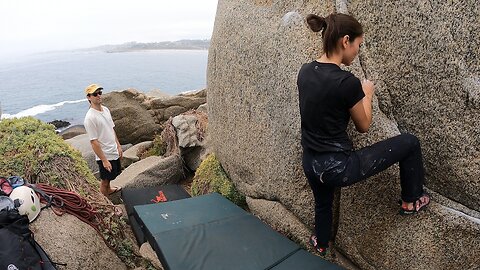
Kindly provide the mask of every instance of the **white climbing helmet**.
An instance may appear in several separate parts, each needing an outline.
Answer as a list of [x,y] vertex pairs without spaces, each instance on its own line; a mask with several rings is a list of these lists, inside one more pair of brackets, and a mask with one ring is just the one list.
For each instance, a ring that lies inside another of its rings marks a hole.
[[19,186],[21,187],[14,188],[10,195],[10,197],[14,202],[17,206],[16,199],[20,205],[19,205],[17,209],[21,215],[26,215],[31,223],[39,214],[41,209],[40,204],[40,200],[32,188],[25,186]]

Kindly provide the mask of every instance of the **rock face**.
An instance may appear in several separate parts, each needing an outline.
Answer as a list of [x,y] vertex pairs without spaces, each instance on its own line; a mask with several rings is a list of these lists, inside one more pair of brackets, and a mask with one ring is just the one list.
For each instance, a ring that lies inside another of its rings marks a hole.
[[87,134],[82,134],[66,140],[64,140],[74,148],[81,152],[83,158],[86,160],[90,170],[94,173],[98,173],[98,166],[95,160],[95,154],[93,150],[91,145],[90,140]]
[[[301,244],[306,247],[309,247],[307,242],[310,235],[309,229],[302,223],[298,219],[295,215],[286,209],[281,203],[262,199],[254,199],[247,197],[246,200],[250,211],[255,215],[263,217],[265,222],[266,222],[276,230],[293,240]],[[285,228],[289,228],[286,231]]]
[[197,118],[195,115],[177,115],[172,120],[172,124],[175,128],[177,135],[180,147],[187,147],[200,146],[203,144],[198,139],[196,126]]
[[340,1],[334,2],[257,0],[253,1],[228,1],[220,0],[210,49],[207,79],[208,92],[209,132],[214,150],[223,167],[240,190],[253,199],[263,199],[279,202],[302,222],[311,228],[313,224],[313,199],[301,167],[300,122],[296,76],[302,64],[313,60],[320,55],[321,42],[320,35],[309,30],[304,21],[305,16],[310,13],[325,15],[335,11],[352,13],[365,26],[365,45],[351,70],[359,78],[367,77],[375,81],[374,124],[366,136],[351,132],[355,145],[361,147],[406,131],[417,135],[422,143],[426,170],[426,185],[433,194],[433,202],[426,212],[407,218],[398,216],[399,179],[397,167],[393,167],[365,182],[343,189],[337,205],[336,245],[362,269],[475,269],[480,263],[480,222],[480,133],[480,84],[479,73],[480,65],[478,28],[480,3],[472,0],[460,2],[437,3],[412,1],[389,3],[370,1]]
[[187,113],[176,116],[172,119],[172,124],[175,130],[181,155],[186,167],[191,171],[195,171],[206,157],[211,151],[208,141],[208,135],[206,134],[207,116],[206,112],[196,110],[191,113]]
[[140,159],[139,155],[147,149],[153,146],[153,141],[144,141],[146,142],[139,143],[133,146],[123,153],[123,157],[121,161],[122,163],[122,167],[125,168],[134,163],[140,160]]
[[146,242],[140,246],[140,254],[151,262],[155,268],[160,270],[164,270],[164,269],[155,252],[148,242]]
[[134,188],[157,186],[168,184],[175,184],[184,179],[185,178],[182,161],[180,155],[173,155],[166,157],[152,156],[134,163],[128,167],[110,183],[115,186]]
[[83,125],[75,125],[70,127],[60,132],[59,135],[60,136],[64,139],[67,140],[79,135],[87,133]]
[[50,122],[47,123],[50,124],[51,124],[55,126],[55,130],[56,129],[67,127],[70,125],[70,122],[62,120],[54,120]]
[[204,90],[183,95],[172,96],[164,95],[150,97],[134,89],[129,89],[121,92],[112,92],[105,95],[103,99],[105,106],[109,108],[116,126],[115,130],[121,144],[128,143],[136,144],[143,141],[153,140],[154,135],[160,133],[162,129],[161,125],[171,117],[187,111],[191,109],[195,109],[200,105],[206,102],[206,91]]
[[[374,80],[383,82],[382,89],[379,98],[383,108],[393,116],[401,131],[408,131],[419,136],[425,149],[424,153],[428,178],[428,186],[438,192],[475,210],[480,211],[480,124],[478,120],[480,116],[480,35],[476,30],[480,25],[480,2],[472,0],[467,1],[443,3],[423,1],[394,2],[386,4],[373,1],[352,1],[348,8],[365,26],[367,38],[365,45],[367,53],[362,64]],[[397,42],[392,42],[392,36],[396,37]],[[460,16],[450,16],[456,13]]]
[[143,141],[152,140],[155,133],[160,132],[160,127],[156,122],[146,107],[141,104],[145,99],[145,95],[133,90],[127,90],[122,92],[113,92],[106,94],[103,100],[106,107],[110,109],[112,117],[115,123],[115,130],[120,143],[129,143],[136,144]]
[[74,216],[67,214],[58,217],[51,209],[44,209],[35,222],[30,224],[30,229],[35,233],[35,239],[43,248],[54,262],[63,263],[67,264],[66,269],[127,269],[125,265],[105,243],[93,228],[79,220]]

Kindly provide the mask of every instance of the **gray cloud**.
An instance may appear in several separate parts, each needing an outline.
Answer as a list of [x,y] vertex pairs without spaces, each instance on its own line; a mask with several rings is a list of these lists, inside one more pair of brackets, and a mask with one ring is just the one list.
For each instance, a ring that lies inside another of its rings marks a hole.
[[50,0],[46,1],[30,0],[0,1],[0,56],[7,55],[55,50],[75,49],[106,44],[116,44],[130,41],[145,42],[151,42],[184,39],[197,39],[210,38],[213,26],[216,9],[217,0],[178,0],[174,1],[158,0],[139,0],[135,1],[117,0],[85,0],[81,1],[63,0]]

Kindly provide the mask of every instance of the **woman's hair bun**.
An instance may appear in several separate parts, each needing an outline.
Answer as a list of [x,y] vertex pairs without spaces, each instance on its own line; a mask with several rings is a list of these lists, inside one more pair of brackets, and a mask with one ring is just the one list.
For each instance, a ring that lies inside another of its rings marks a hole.
[[314,32],[318,32],[326,28],[327,26],[327,22],[326,24],[325,18],[323,18],[314,14],[308,14],[306,18],[307,23],[312,31]]

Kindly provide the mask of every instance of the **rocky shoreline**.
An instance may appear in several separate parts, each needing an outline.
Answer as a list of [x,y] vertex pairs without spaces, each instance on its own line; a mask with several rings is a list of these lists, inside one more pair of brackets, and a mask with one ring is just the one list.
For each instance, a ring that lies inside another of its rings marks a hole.
[[[207,118],[206,111],[206,90],[197,91],[175,96],[150,96],[133,89],[129,89],[124,91],[107,93],[104,97],[104,103],[110,110],[116,125],[116,132],[124,150],[124,157],[122,161],[123,172],[112,183],[112,185],[127,188],[138,188],[180,183],[189,186],[186,181],[191,181],[191,173],[197,169],[201,162],[210,152],[205,135]],[[59,135],[63,137],[65,141],[79,151],[87,163],[90,170],[98,177],[98,168],[90,143],[83,126],[73,126],[62,131]],[[162,156],[151,156],[143,159],[139,158],[143,153],[152,147],[154,138],[159,135],[168,128],[172,128],[174,141],[169,153]],[[150,244],[146,243],[139,247],[132,248],[139,254],[150,261],[157,269],[163,269]],[[55,249],[52,245],[61,239],[49,239],[44,241],[40,239],[42,245],[46,250]],[[112,202],[122,205],[121,198],[117,195],[111,197]],[[102,265],[108,269],[124,268],[120,263],[109,266]],[[43,235],[43,225],[35,227],[38,234]],[[95,268],[100,265],[86,265],[82,262],[82,268]],[[203,122],[203,127],[197,124]]]
[[[138,246],[130,226],[120,193],[113,194],[107,198],[99,192],[98,168],[90,142],[83,126],[79,125],[66,128],[58,133],[55,129],[70,124],[62,121],[46,123],[32,117],[2,119],[0,125],[0,175],[19,175],[29,184],[41,184],[55,196],[57,202],[64,202],[68,207],[63,207],[57,204],[43,209],[35,221],[30,224],[30,229],[35,235],[36,240],[56,263],[66,264],[68,269],[163,269],[155,253],[148,243]],[[112,185],[127,188],[157,187],[168,184],[181,184],[190,191],[194,173],[210,153],[207,131],[208,120],[206,104],[206,90],[195,91],[173,96],[156,93],[152,95],[142,93],[134,89],[105,94],[103,99],[105,104],[110,110],[116,125],[115,130],[125,152],[122,161],[123,172],[113,181]],[[87,206],[77,207],[69,205],[77,200],[71,196],[76,196]],[[220,191],[208,189],[208,182],[216,177],[210,173],[203,192]],[[224,184],[233,187],[232,182]]]

